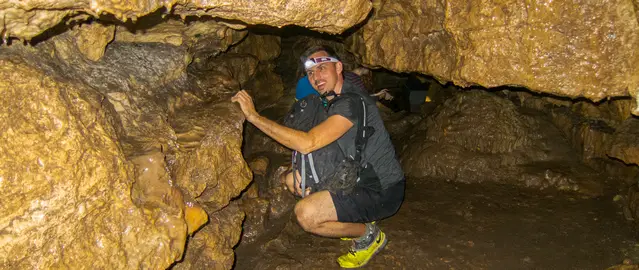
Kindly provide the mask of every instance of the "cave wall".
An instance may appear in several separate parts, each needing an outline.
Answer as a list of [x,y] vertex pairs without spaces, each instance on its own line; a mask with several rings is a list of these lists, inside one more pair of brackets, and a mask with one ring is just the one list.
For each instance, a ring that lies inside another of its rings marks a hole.
[[596,101],[606,97],[636,95],[639,85],[639,54],[636,50],[639,40],[639,27],[634,2],[629,0],[596,2],[588,1],[447,1],[434,0],[420,1],[397,1],[375,0],[373,13],[367,23],[354,33],[349,41],[351,50],[362,58],[363,63],[375,67],[382,67],[399,72],[416,72],[433,75],[441,81],[451,81],[460,86],[480,85],[486,87],[509,85],[523,86],[534,91],[569,97],[584,97]]
[[[597,2],[587,1],[476,1],[472,0],[460,1],[427,0],[423,1],[351,0],[330,2],[308,1],[268,1],[264,2],[242,1],[225,2],[156,1],[133,2],[125,4],[108,1],[59,1],[43,3],[32,1],[6,4],[0,7],[0,14],[5,18],[1,28],[4,38],[30,39],[61,23],[70,23],[96,18],[113,23],[120,21],[132,24],[149,16],[179,15],[185,20],[201,20],[196,18],[220,18],[220,23],[235,29],[242,29],[248,24],[261,24],[275,26],[298,25],[314,30],[338,35],[353,27],[348,42],[350,50],[360,58],[362,63],[371,67],[381,67],[398,72],[416,72],[432,75],[442,82],[451,81],[460,86],[480,85],[486,87],[509,85],[522,86],[535,91],[570,97],[584,97],[596,101],[609,97],[622,96],[635,96],[639,88],[639,55],[635,49],[639,40],[639,26],[634,2],[629,0]],[[99,45],[110,39],[108,35],[99,40],[85,43]],[[181,42],[174,38],[166,42]]]
[[0,8],[0,17],[4,18],[0,30],[4,38],[15,37],[22,39],[30,39],[55,26],[59,23],[76,20],[81,21],[91,17],[113,17],[122,22],[130,21],[134,22],[143,17],[159,10],[164,12],[183,17],[192,16],[205,16],[224,18],[227,26],[243,28],[243,23],[271,25],[278,27],[289,25],[301,25],[311,29],[335,34],[341,32],[365,19],[371,8],[372,4],[368,0],[327,1],[308,1],[304,0],[284,1],[257,1],[247,0],[225,1],[154,0],[150,1],[135,1],[95,0],[75,1],[63,0],[61,1],[31,1],[5,2]]
[[[128,29],[92,22],[78,25],[33,46],[17,44],[4,48],[0,53],[3,79],[0,90],[3,94],[0,116],[2,129],[0,152],[0,217],[0,268],[57,268],[164,269],[181,260],[186,268],[230,269],[234,261],[233,247],[239,240],[244,212],[231,202],[251,182],[252,174],[241,153],[244,116],[230,101],[230,96],[240,89],[241,82],[255,80],[253,74],[231,71],[229,67],[248,65],[260,56],[247,54],[243,57],[221,57],[223,52],[246,37],[247,31],[235,30],[214,21],[186,24],[167,18],[155,23],[165,34],[131,39],[133,34],[121,34]],[[215,60],[222,67],[213,72],[206,72],[207,63]],[[202,65],[191,65],[199,58]]]

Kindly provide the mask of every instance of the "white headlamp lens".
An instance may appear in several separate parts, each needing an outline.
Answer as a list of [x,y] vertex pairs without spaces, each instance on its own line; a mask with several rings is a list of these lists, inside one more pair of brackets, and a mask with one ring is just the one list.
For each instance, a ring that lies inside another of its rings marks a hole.
[[305,69],[307,70],[321,63],[330,62],[339,62],[339,60],[333,57],[318,57],[314,58],[310,58],[304,62]]

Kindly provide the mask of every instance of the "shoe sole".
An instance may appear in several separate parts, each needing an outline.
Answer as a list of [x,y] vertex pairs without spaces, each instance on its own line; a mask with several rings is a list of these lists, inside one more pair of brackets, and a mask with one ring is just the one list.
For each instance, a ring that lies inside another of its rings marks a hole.
[[380,252],[384,249],[387,244],[388,240],[386,236],[387,235],[384,235],[384,239],[380,246],[379,247],[362,265],[355,267],[348,268],[342,267],[340,268],[343,269],[355,269],[363,267],[367,265],[373,257],[374,257]]

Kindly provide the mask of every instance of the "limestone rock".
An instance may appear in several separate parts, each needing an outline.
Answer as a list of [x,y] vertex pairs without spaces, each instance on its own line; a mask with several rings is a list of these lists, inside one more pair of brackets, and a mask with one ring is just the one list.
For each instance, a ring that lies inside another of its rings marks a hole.
[[615,133],[611,143],[612,147],[609,153],[610,156],[621,160],[629,164],[635,164],[639,165],[639,120],[633,117],[626,120],[622,123]]
[[639,85],[639,55],[635,50],[639,45],[639,26],[633,1],[621,0],[602,2],[577,1],[545,1],[529,2],[525,1],[489,2],[476,0],[456,1],[431,0],[425,1],[400,1],[374,0],[374,13],[363,27],[358,30],[349,41],[351,50],[362,58],[363,63],[370,66],[383,67],[398,72],[416,72],[431,74],[440,80],[451,81],[460,86],[479,85],[490,87],[506,85],[517,85],[541,92],[570,97],[584,97],[597,101],[608,96],[619,96],[636,95]]
[[261,110],[274,104],[284,95],[284,86],[281,78],[274,70],[274,64],[269,63],[259,65],[255,76],[248,81],[243,88],[252,96],[257,110]]
[[[285,213],[291,213],[296,201],[290,192],[284,189],[284,184],[280,182],[280,176],[288,170],[287,162],[288,156],[275,155],[269,153],[275,159],[272,163],[266,156],[259,156],[252,160],[251,167],[254,173],[254,177],[251,189],[243,194],[239,204],[240,208],[246,213],[246,219],[243,224],[242,241],[243,244],[253,243],[260,237],[266,234],[270,230],[276,229],[290,218]],[[249,191],[252,189],[256,191]]]
[[[230,94],[219,90],[204,100],[185,90],[198,93],[208,86],[203,78],[186,70],[190,59],[185,46],[178,47],[164,43],[141,43],[113,42],[107,46],[105,54],[97,61],[88,60],[80,51],[73,35],[61,34],[32,47],[16,45],[3,50],[0,57],[15,57],[50,76],[34,75],[33,84],[42,85],[42,80],[63,81],[74,87],[59,87],[78,96],[64,99],[67,103],[78,107],[83,113],[77,113],[85,128],[97,134],[92,137],[109,141],[112,145],[95,150],[106,151],[95,158],[90,143],[96,140],[90,137],[87,145],[75,143],[63,149],[83,156],[73,157],[69,160],[86,159],[87,165],[68,163],[83,172],[71,171],[67,174],[55,176],[75,184],[69,191],[89,189],[89,195],[68,193],[76,202],[71,209],[85,209],[98,216],[79,220],[84,223],[69,226],[76,229],[83,237],[71,237],[59,227],[56,214],[49,214],[54,220],[43,225],[44,229],[53,228],[61,233],[49,234],[46,239],[58,247],[77,242],[78,252],[65,249],[65,256],[54,252],[49,259],[41,260],[42,268],[58,268],[54,257],[59,256],[69,268],[85,266],[120,269],[143,268],[163,269],[182,258],[187,235],[195,232],[210,219],[216,218],[215,213],[243,190],[252,178],[241,155],[242,127],[243,117],[236,105],[229,102]],[[240,215],[239,221],[229,223],[223,227],[227,232],[204,238],[212,241],[207,249],[219,249],[222,255],[209,256],[226,269],[232,260],[232,247],[238,240],[230,241],[226,247],[216,238],[240,229],[243,214],[237,209],[232,215]],[[47,101],[31,100],[6,94],[5,102],[25,100],[12,106],[45,105],[60,94],[44,93],[25,87],[14,91],[23,95],[33,92]],[[22,260],[25,264],[38,264],[30,258],[22,258],[17,247],[3,245],[3,254],[15,253],[17,257],[8,261]],[[236,92],[240,86],[234,78],[220,77],[222,81],[228,80],[232,85],[228,91]],[[101,243],[110,253],[106,253],[100,248],[81,248],[92,244],[78,241]],[[205,187],[201,193],[192,192],[200,179],[205,181]],[[65,172],[65,159],[54,166],[59,172]],[[3,234],[2,241],[13,241],[19,246],[21,242]],[[45,129],[39,129],[34,135],[49,136]],[[102,198],[98,208],[90,198]],[[49,250],[48,246],[39,245],[37,250]],[[226,101],[220,105],[211,104],[221,99]],[[84,260],[102,260],[96,263],[86,263]],[[32,121],[18,118],[15,123]],[[119,163],[105,169],[104,164]],[[26,111],[7,106],[12,111]],[[98,132],[103,129],[108,129],[106,135]],[[207,178],[199,172],[216,177]],[[0,88],[12,90],[6,84]],[[98,120],[106,123],[102,129]],[[10,83],[14,77],[5,76]],[[12,149],[14,155],[23,154]],[[54,121],[53,126],[64,125]],[[108,171],[112,167],[117,168],[115,172]],[[43,162],[49,163],[43,154]],[[37,152],[54,153],[49,150]]]
[[254,55],[261,61],[275,60],[280,54],[281,50],[281,40],[280,36],[255,34],[249,33],[243,41],[229,51],[236,53]]
[[639,265],[635,264],[625,264],[621,265],[618,265],[612,266],[606,269],[607,270],[639,270]]
[[491,181],[540,188],[553,188],[578,191],[588,195],[600,195],[602,191],[602,183],[595,181],[595,172],[580,162],[579,158],[567,141],[563,140],[560,132],[542,118],[520,112],[510,101],[482,91],[473,91],[465,93],[461,93],[448,100],[413,130],[413,134],[401,151],[401,162],[408,177],[438,177],[454,181],[471,182]]
[[232,269],[235,260],[233,248],[240,239],[244,215],[235,204],[232,204],[221,210],[211,214],[211,222],[195,234],[193,238],[189,239],[189,245],[184,258],[184,261],[173,266],[173,269],[207,269],[221,270]]
[[213,72],[223,74],[233,78],[240,84],[237,86],[241,87],[247,83],[257,72],[259,60],[254,56],[247,54],[226,53],[226,54],[216,57],[206,63],[208,72]]
[[[4,48],[2,52],[12,52],[21,54],[28,63],[56,76],[90,86],[105,95],[111,92],[127,92],[136,91],[149,95],[148,91],[167,91],[162,86],[183,76],[190,61],[186,48],[159,43],[144,43],[136,44],[121,42],[113,42],[107,46],[103,57],[98,61],[87,61],[76,42],[76,36],[66,33],[54,37],[35,46],[24,46],[17,44]],[[155,96],[160,93],[150,93]]]
[[625,165],[632,164],[632,155],[625,155],[624,151],[628,150],[632,151],[633,137],[628,135],[632,132],[631,108],[633,103],[629,98],[613,99],[596,103],[588,101],[574,101],[552,97],[540,97],[525,91],[514,91],[506,90],[502,93],[512,101],[522,107],[544,112],[552,123],[558,128],[569,141],[584,163],[599,171],[604,171],[616,182],[623,184],[635,183],[638,167]]
[[133,165],[128,162],[119,146],[108,108],[102,107],[100,95],[78,84],[62,82],[25,64],[23,59],[4,55],[0,61],[0,91],[3,97],[0,101],[0,126],[3,131],[0,136],[0,190],[3,195],[0,199],[0,268],[28,269],[75,268],[102,268],[117,269],[150,268],[155,269],[166,268],[182,256],[186,237],[186,225],[182,222],[169,222],[177,215],[158,209],[142,209],[135,206],[131,200],[130,193],[133,176]]
[[99,60],[104,54],[105,49],[108,43],[112,41],[114,37],[115,29],[115,25],[104,25],[96,22],[89,24],[84,24],[79,27],[78,31],[74,33],[76,37],[76,43],[79,49],[87,59],[94,61]]
[[259,236],[263,235],[267,227],[268,220],[268,216],[270,204],[268,199],[260,198],[254,198],[242,202],[241,207],[247,215],[246,220],[243,225],[243,231],[241,239],[243,244],[247,244],[255,242]]
[[373,4],[373,13],[364,25],[347,40],[350,50],[361,59],[364,64],[373,67],[384,67],[397,72],[406,72],[415,71],[430,74],[437,78],[450,80],[453,71],[456,67],[456,50],[454,37],[445,28],[444,22],[448,19],[446,15],[446,1],[438,0],[416,1],[397,1],[375,0]]
[[171,125],[177,133],[179,152],[173,168],[176,184],[183,188],[187,194],[198,202],[206,205],[207,212],[212,213],[228,205],[230,199],[238,196],[246,187],[252,179],[252,174],[241,153],[243,115],[237,105],[228,102],[205,106],[183,107],[176,110],[175,114],[170,117]]
[[[165,86],[169,82],[185,77],[187,63],[185,59],[187,52],[185,48],[159,43],[146,43],[138,44],[115,42],[108,46],[104,55],[99,61],[87,61],[78,51],[71,36],[61,34],[29,51],[22,51],[25,60],[62,78],[90,86],[105,96],[104,105],[110,105],[116,113],[116,127],[127,156],[140,154],[174,147],[175,134],[166,121],[167,107],[162,97],[171,94],[176,94],[177,90]],[[52,54],[44,54],[50,50]]]
[[214,20],[208,20],[194,21],[187,23],[173,19],[164,19],[158,16],[151,16],[142,20],[138,24],[122,26],[118,26],[116,33],[115,40],[122,42],[147,43],[166,43],[175,46],[184,46],[197,53],[203,53],[206,55],[216,55],[227,50],[229,46],[233,45],[243,39],[247,33],[246,31],[240,31],[230,28],[226,25]]
[[149,1],[130,1],[124,2],[107,0],[103,1],[92,1],[86,0],[80,1],[59,0],[49,1],[10,2],[0,6],[0,17],[5,18],[0,31],[7,37],[14,37],[30,39],[64,20],[67,16],[84,13],[97,17],[111,14],[120,21],[124,22],[128,20],[135,21],[144,16],[163,8],[172,14],[183,16],[207,16],[218,17],[232,21],[238,20],[250,24],[262,24],[280,27],[288,25],[298,25],[319,31],[337,34],[364,20],[371,9],[371,3],[366,0],[333,1],[329,2],[296,0],[292,1],[258,1],[246,0],[224,1],[219,0],[207,1],[174,0],[166,1],[153,0]]

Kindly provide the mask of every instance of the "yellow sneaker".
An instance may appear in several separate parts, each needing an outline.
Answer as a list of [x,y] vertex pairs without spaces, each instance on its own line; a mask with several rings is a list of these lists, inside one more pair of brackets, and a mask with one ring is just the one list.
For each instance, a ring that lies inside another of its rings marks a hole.
[[354,245],[348,253],[339,257],[337,261],[342,268],[358,268],[363,266],[367,264],[374,255],[378,253],[384,248],[387,243],[387,239],[385,235],[382,231],[378,229],[377,237],[375,239],[368,247],[361,249],[356,249]]

